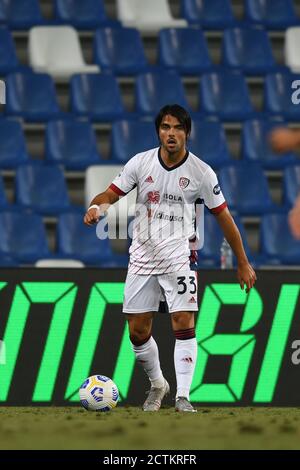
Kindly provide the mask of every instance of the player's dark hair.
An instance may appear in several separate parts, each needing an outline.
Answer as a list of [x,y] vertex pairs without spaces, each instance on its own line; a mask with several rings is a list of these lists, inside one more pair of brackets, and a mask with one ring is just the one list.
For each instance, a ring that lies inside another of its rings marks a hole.
[[161,108],[155,119],[155,124],[157,135],[159,135],[159,130],[161,123],[163,119],[166,115],[170,115],[178,119],[179,123],[183,126],[187,137],[190,135],[191,129],[191,118],[188,112],[181,106],[177,104],[169,104]]

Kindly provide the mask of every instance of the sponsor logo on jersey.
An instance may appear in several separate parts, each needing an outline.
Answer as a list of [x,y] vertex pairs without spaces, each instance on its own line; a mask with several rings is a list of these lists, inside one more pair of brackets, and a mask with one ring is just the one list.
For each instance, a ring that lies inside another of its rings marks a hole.
[[196,300],[194,296],[193,295],[189,301],[189,303],[196,303]]
[[182,202],[183,200],[181,196],[174,195],[165,193],[163,196],[165,200],[166,199],[170,201],[178,202]]
[[154,203],[154,204],[158,204],[160,200],[160,195],[159,191],[149,191],[147,197],[148,195],[148,199],[147,202]]
[[149,176],[145,179],[145,182],[150,183],[154,183],[154,181],[151,175]]
[[213,192],[215,195],[219,195],[221,191],[220,186],[219,184],[218,184],[214,186],[213,191]]
[[162,212],[157,212],[155,216],[156,219],[168,220],[172,222],[182,222],[184,218],[182,217],[184,216],[177,216],[166,214],[165,214]]
[[179,184],[180,188],[184,189],[189,185],[190,181],[188,178],[184,177],[180,177],[179,182]]

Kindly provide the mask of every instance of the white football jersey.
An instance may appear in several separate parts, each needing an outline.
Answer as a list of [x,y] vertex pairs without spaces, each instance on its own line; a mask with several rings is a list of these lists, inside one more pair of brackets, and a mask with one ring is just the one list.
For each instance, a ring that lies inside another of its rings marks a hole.
[[137,195],[132,243],[129,251],[130,255],[129,270],[132,274],[161,274],[175,272],[189,267],[190,248],[197,249],[197,240],[202,237],[196,231],[196,212],[201,215],[201,211],[195,208],[203,207],[203,203],[214,213],[219,213],[227,206],[222,193],[215,173],[210,166],[188,151],[181,162],[170,168],[165,165],[160,154],[160,148],[155,148],[136,155],[128,161],[121,172],[113,181],[110,188],[115,191],[118,195],[123,196],[130,192],[133,188],[137,187]]

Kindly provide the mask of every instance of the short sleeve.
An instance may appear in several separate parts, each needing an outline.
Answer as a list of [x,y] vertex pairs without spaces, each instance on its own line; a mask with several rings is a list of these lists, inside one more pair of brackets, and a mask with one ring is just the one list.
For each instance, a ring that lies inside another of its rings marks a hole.
[[217,214],[227,207],[227,204],[225,200],[222,192],[216,175],[214,171],[209,166],[209,168],[204,175],[203,180],[201,191],[201,197],[204,201],[205,204],[208,208],[213,214]]
[[129,193],[133,189],[137,186],[137,170],[136,166],[137,164],[136,159],[134,156],[124,167],[117,177],[115,177],[110,186],[110,187],[117,195],[123,196]]

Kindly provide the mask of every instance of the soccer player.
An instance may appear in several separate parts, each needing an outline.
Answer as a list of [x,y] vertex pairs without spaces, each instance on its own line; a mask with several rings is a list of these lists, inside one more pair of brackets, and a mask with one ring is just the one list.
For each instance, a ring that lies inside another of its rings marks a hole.
[[237,259],[237,274],[241,288],[249,292],[256,279],[255,272],[249,263],[244,250],[240,234],[228,209],[215,174],[211,167],[187,150],[186,146],[191,130],[191,118],[185,109],[176,104],[166,106],[161,109],[155,120],[156,129],[161,146],[133,156],[105,192],[98,195],[93,199],[83,221],[88,225],[96,224],[102,212],[101,206],[114,203],[137,186],[137,203],[139,208],[136,212],[136,221],[133,231],[133,239],[130,249],[130,259],[125,288],[123,309],[129,325],[130,338],[137,361],[141,364],[151,383],[151,389],[143,407],[143,411],[159,411],[163,397],[169,392],[169,385],[163,375],[160,365],[158,347],[151,333],[153,314],[158,311],[162,294],[167,302],[175,338],[174,358],[177,386],[175,410],[182,412],[195,412],[189,400],[189,396],[197,355],[197,343],[195,335],[194,312],[198,311],[197,298],[197,278],[195,272],[190,269],[190,247],[195,245],[195,201],[203,201],[217,219]]

